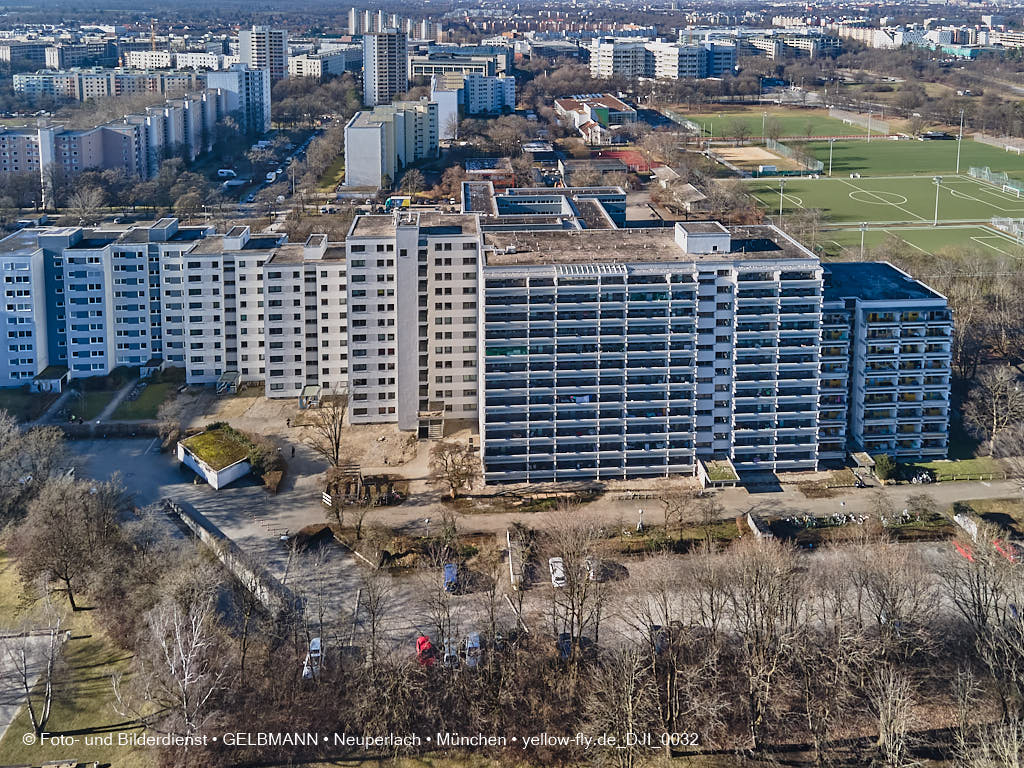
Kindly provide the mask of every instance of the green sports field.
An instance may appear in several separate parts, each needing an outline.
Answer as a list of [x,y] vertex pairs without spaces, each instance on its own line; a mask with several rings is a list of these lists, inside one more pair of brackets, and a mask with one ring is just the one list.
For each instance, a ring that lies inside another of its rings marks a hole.
[[[801,209],[820,209],[826,220],[839,223],[867,222],[874,224],[891,224],[895,223],[932,224],[935,214],[936,187],[931,176],[899,176],[852,179],[835,176],[816,179],[806,177],[786,179],[782,199],[782,213],[792,213]],[[939,189],[938,220],[942,222],[986,223],[994,217],[1024,218],[1024,198],[1004,192],[998,187],[964,176],[944,175]],[[750,183],[750,192],[763,204],[770,215],[778,214],[780,202],[780,181],[776,179],[758,179]]]
[[[947,248],[969,248],[992,255],[1007,256],[1024,259],[1024,249],[1009,236],[990,227],[980,226],[942,225],[937,227],[927,226],[878,227],[870,228],[864,232],[865,250],[877,249],[893,238],[900,240],[910,248],[933,256]],[[820,233],[816,243],[828,254],[837,255],[845,249],[853,249],[856,253],[861,241],[861,230],[857,227],[838,230],[826,230]]]
[[769,119],[779,124],[781,137],[793,137],[866,136],[866,128],[855,125],[847,125],[841,120],[829,116],[825,110],[778,107],[763,108],[751,106],[711,112],[686,112],[681,109],[675,109],[676,114],[701,126],[703,134],[721,137],[734,135],[737,124],[745,125],[749,137],[761,137],[763,116],[766,111]]
[[[833,151],[833,177],[856,172],[866,175],[953,174],[956,168],[957,141],[943,140],[928,141],[879,139],[869,142],[865,140],[835,141]],[[966,138],[962,141],[960,171],[966,175],[970,167],[989,167],[994,171],[1002,171],[1013,177],[1024,179],[1024,156]],[[826,174],[829,167],[829,142],[810,142],[801,145],[824,163]]]

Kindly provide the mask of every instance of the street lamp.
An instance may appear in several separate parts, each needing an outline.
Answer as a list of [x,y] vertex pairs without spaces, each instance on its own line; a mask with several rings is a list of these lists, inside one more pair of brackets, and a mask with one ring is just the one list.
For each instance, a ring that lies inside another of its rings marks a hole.
[[937,226],[938,218],[939,192],[943,178],[940,176],[936,176],[932,178],[936,186],[936,191],[934,215],[934,219],[933,226]]
[[829,170],[828,174],[830,178],[832,176],[833,154],[833,150],[835,139],[834,137],[829,139],[830,148],[829,157]]
[[865,233],[868,226],[866,222],[862,222],[860,225],[860,231],[861,235],[860,244],[860,257],[862,261],[864,259],[865,237]]
[[961,148],[963,135],[964,113],[964,109],[961,107],[960,114],[960,126],[957,144],[957,149],[956,172],[959,176],[960,170],[960,162]]
[[784,196],[785,180],[780,178],[779,185],[780,194],[779,213],[779,223],[781,228],[782,223],[783,209]]
[[768,112],[764,111],[762,117],[762,139],[763,143],[766,143],[766,121],[767,113]]

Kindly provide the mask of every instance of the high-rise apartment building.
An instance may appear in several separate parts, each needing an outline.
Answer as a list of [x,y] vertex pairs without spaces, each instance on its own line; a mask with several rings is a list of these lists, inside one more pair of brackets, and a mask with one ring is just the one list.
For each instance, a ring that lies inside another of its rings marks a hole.
[[247,67],[239,63],[226,70],[206,73],[207,88],[221,90],[225,95],[225,108],[227,112],[236,114],[244,131],[254,134],[261,134],[270,130],[271,122],[271,80],[266,70]]
[[[0,350],[0,382],[8,386],[102,374],[119,365],[183,367],[190,383],[228,386],[244,382],[261,383],[269,397],[299,396],[309,387],[348,394],[351,423],[394,423],[423,437],[436,436],[444,420],[477,419],[487,482],[596,480],[698,473],[701,462],[727,460],[740,472],[816,469],[841,463],[851,451],[884,452],[903,459],[942,458],[947,451],[952,322],[945,298],[887,263],[821,263],[816,255],[772,225],[725,227],[715,222],[679,222],[674,229],[623,230],[583,212],[554,227],[541,210],[507,217],[500,205],[490,213],[448,214],[404,211],[356,217],[344,243],[331,244],[320,234],[294,245],[277,233],[254,234],[240,225],[221,235],[168,218],[151,226],[114,230],[47,228],[20,231],[0,241],[0,273],[5,293],[0,315],[6,346]],[[619,197],[598,188],[562,202],[593,209]],[[540,192],[510,190],[505,196],[539,200]]]
[[395,29],[390,29],[371,34],[364,32],[363,40],[364,92],[364,105],[373,106],[390,103],[395,96],[408,90],[408,60],[407,39],[405,33]]
[[239,63],[252,68],[269,71],[271,83],[288,76],[288,40],[287,31],[282,29],[274,29],[264,26],[253,26],[250,30],[239,30]]
[[409,163],[437,156],[440,132],[438,104],[425,98],[417,102],[396,102],[356,113],[345,126],[345,186],[379,188],[397,180],[397,174]]

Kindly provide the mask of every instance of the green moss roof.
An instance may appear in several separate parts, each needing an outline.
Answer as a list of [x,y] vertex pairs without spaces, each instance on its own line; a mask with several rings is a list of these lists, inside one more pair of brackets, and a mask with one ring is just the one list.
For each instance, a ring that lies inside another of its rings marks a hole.
[[206,431],[188,438],[182,442],[193,454],[212,468],[218,471],[247,458],[249,453],[248,447],[233,435],[223,430],[216,429]]

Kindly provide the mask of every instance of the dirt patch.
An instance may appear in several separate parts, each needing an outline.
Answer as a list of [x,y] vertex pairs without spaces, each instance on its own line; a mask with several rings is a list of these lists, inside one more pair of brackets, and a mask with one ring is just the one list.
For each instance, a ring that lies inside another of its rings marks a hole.
[[714,147],[713,151],[716,155],[741,168],[756,168],[761,165],[772,165],[781,170],[801,170],[802,166],[793,160],[781,156],[771,152],[762,147],[747,146],[745,147]]

